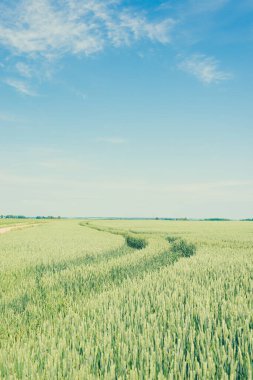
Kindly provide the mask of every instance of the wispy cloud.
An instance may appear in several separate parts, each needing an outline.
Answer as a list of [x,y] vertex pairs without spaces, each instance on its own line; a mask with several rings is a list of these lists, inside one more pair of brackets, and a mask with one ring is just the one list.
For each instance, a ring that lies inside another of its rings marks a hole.
[[[173,5],[166,0],[159,8],[154,5],[153,12],[132,6],[125,6],[123,0],[26,0],[18,0],[14,2],[4,2],[0,7],[0,47],[4,47],[9,55],[15,55],[20,61],[15,66],[14,75],[18,74],[22,80],[7,80],[6,83],[25,95],[35,95],[22,78],[30,79],[34,77],[43,78],[50,77],[51,62],[67,55],[89,56],[101,52],[108,46],[118,47],[125,46],[130,46],[138,41],[145,40],[155,43],[168,44],[180,33],[180,28],[196,15],[205,12],[213,12],[223,8],[231,0],[190,0],[180,5]],[[216,83],[231,78],[230,73],[220,70],[218,61],[214,58],[199,54],[188,57],[179,65],[181,69],[193,75],[204,83]],[[180,42],[178,47],[180,51]],[[40,73],[44,72],[44,76]]]
[[148,23],[145,17],[133,14],[127,11],[123,11],[119,16],[119,20],[113,25],[110,21],[108,30],[110,39],[114,45],[119,46],[124,44],[128,45],[134,40],[136,41],[144,38],[161,43],[169,43],[171,40],[170,32],[176,23],[173,19],[167,19],[157,22]]
[[85,92],[78,89],[74,87],[70,87],[69,90],[77,97],[84,101],[88,100],[87,99],[87,94]]
[[35,96],[37,95],[30,87],[27,83],[21,80],[14,79],[10,78],[8,78],[4,80],[4,84],[5,83],[16,90],[18,92],[24,95],[29,96]]
[[19,75],[29,78],[32,76],[33,71],[30,66],[22,62],[18,62],[16,65],[16,67],[17,71],[21,74]]
[[115,145],[119,144],[123,144],[127,142],[127,140],[123,138],[117,137],[101,137],[97,139],[98,142],[102,142],[111,144],[115,144]]
[[91,166],[85,162],[81,161],[83,160],[64,158],[52,158],[42,161],[38,161],[37,165],[48,170],[50,170],[67,173],[65,172],[68,171],[72,173],[72,172],[81,170],[82,172],[89,170]]
[[169,18],[159,21],[150,21],[146,16],[137,14],[119,5],[119,1],[110,1],[90,0],[86,1],[78,0],[59,1],[45,0],[20,0],[12,10],[11,5],[1,6],[0,27],[0,44],[17,54],[38,55],[49,58],[66,53],[90,55],[103,49],[106,44],[122,45],[144,38],[164,43],[170,40],[169,34],[175,22]]
[[0,111],[0,121],[7,122],[12,122],[17,121],[16,117],[15,116],[4,113],[1,113]]
[[201,13],[214,12],[219,10],[224,7],[224,6],[230,2],[230,0],[189,0],[188,5],[191,13]]
[[208,84],[214,83],[218,83],[225,80],[231,79],[232,77],[231,73],[223,71],[219,68],[219,63],[214,57],[210,57],[202,54],[195,54],[185,59],[179,64],[179,68],[184,71],[192,75],[202,82]]

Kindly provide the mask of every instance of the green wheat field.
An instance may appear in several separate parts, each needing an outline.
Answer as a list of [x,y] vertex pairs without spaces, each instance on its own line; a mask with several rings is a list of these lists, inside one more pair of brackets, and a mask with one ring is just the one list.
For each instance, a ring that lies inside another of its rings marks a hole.
[[0,230],[8,227],[8,231],[0,235],[0,379],[160,379],[252,379],[253,339],[253,222],[219,222],[136,220],[84,220],[22,221],[1,219]]

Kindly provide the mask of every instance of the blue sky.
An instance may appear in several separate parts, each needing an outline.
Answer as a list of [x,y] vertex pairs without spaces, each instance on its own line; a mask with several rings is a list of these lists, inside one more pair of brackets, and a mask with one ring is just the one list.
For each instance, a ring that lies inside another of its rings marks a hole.
[[221,217],[240,218],[253,217],[253,178],[252,174],[253,116],[253,0],[216,0],[146,1],[56,0],[2,0],[0,6],[0,214],[10,213],[32,215],[97,216],[194,217]]

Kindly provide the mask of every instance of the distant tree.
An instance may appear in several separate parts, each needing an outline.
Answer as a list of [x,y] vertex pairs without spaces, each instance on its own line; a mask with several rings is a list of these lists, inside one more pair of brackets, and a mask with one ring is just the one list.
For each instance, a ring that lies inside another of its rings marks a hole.
[[228,221],[231,219],[221,218],[206,218],[208,219],[204,219],[204,221]]

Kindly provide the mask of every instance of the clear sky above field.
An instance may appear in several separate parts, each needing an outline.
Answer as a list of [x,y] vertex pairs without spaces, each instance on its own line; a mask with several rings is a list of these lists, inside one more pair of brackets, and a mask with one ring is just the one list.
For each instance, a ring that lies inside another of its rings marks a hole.
[[1,0],[0,8],[0,213],[9,213],[78,216],[107,216],[228,217],[253,217],[253,0],[243,0],[113,1],[89,0]]

